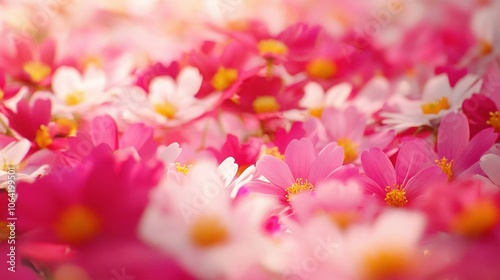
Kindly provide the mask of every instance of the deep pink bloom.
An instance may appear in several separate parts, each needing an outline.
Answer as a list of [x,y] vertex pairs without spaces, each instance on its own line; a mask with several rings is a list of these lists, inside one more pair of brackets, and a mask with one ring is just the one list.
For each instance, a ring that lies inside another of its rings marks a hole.
[[290,143],[285,152],[284,161],[273,156],[264,155],[256,164],[256,171],[257,175],[263,175],[269,182],[254,180],[245,186],[252,191],[275,196],[285,205],[297,194],[304,191],[314,191],[316,186],[330,180],[338,179],[342,181],[357,175],[359,170],[351,165],[342,166],[343,160],[343,148],[334,143],[327,145],[317,154],[310,139],[306,138],[299,140],[294,140]]
[[476,174],[483,174],[479,165],[480,158],[490,149],[497,139],[497,133],[495,133],[493,128],[484,129],[478,133],[471,139],[469,129],[468,120],[464,113],[455,113],[453,112],[446,115],[442,120],[438,130],[437,147],[437,156],[436,163],[451,180],[460,176],[470,176]]
[[422,141],[415,140],[406,143],[401,147],[394,167],[385,153],[381,149],[374,147],[362,153],[361,160],[366,177],[365,192],[368,195],[375,196],[380,203],[395,207],[399,207],[412,205],[415,201],[423,196],[428,188],[435,184],[446,182],[446,175],[442,173],[440,168],[431,164],[429,149],[432,149]]
[[218,150],[211,148],[207,149],[214,154],[219,164],[229,157],[234,157],[235,162],[238,166],[238,174],[240,174],[248,167],[255,164],[260,154],[263,143],[262,139],[258,138],[250,138],[247,142],[241,143],[236,135],[228,134],[225,142],[222,147]]
[[470,128],[470,133],[472,138],[481,131],[485,129],[493,127],[495,130],[495,132],[500,132],[500,109],[491,98],[483,94],[479,94],[475,93],[469,98],[464,101],[462,107],[464,114],[467,116]]

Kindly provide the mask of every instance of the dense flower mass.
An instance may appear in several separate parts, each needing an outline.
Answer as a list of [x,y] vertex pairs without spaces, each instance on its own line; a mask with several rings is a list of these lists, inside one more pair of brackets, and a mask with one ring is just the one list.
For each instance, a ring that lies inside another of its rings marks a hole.
[[92,280],[211,279],[329,279],[352,280],[443,279],[500,279],[500,40],[500,1],[322,0],[208,0],[26,1],[0,0],[0,279]]

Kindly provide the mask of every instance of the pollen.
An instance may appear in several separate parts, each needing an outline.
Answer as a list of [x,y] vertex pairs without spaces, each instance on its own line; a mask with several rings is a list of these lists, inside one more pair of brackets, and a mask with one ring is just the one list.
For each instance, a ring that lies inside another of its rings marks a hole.
[[308,75],[314,78],[321,79],[328,79],[332,77],[337,71],[337,66],[331,61],[327,59],[315,59],[308,63],[306,67],[306,71]]
[[466,237],[472,238],[481,236],[487,233],[498,223],[500,215],[499,210],[493,202],[488,200],[484,200],[475,203],[470,206],[462,211],[455,219],[451,226],[454,231]]
[[58,131],[58,135],[69,136],[74,136],[76,135],[77,125],[75,120],[73,120],[66,118],[59,118],[54,121],[57,125]]
[[324,108],[322,107],[317,107],[315,108],[309,109],[309,111],[308,111],[310,115],[317,118],[321,118],[322,114],[323,114]]
[[236,69],[230,68],[219,67],[218,71],[216,73],[212,78],[211,80],[211,84],[215,89],[220,91],[224,90],[228,88],[237,80],[238,76],[238,72]]
[[10,235],[10,229],[6,226],[8,225],[7,222],[3,221],[0,221],[0,240],[3,244],[4,241],[7,241]]
[[450,108],[450,105],[447,97],[442,97],[442,98],[435,101],[436,102],[431,102],[423,104],[421,108],[422,108],[423,115],[424,114],[436,114],[440,112],[442,110],[446,110]]
[[268,54],[283,55],[287,53],[288,51],[288,47],[283,43],[277,40],[273,39],[266,39],[258,42],[257,48],[258,48],[260,54],[263,55]]
[[70,93],[66,96],[65,101],[66,105],[70,106],[74,106],[79,104],[85,100],[85,94],[84,92],[80,90],[77,90]]
[[175,118],[176,112],[177,110],[174,105],[168,102],[163,102],[165,103],[158,103],[154,104],[154,110],[161,115],[168,119],[172,119]]
[[286,197],[287,201],[291,201],[292,198],[299,193],[305,191],[314,191],[315,189],[313,185],[307,180],[308,179],[304,180],[302,178],[298,178],[291,186],[285,189],[287,193]]
[[496,111],[494,112],[490,112],[489,115],[490,116],[486,123],[491,126],[495,129],[495,132],[500,132],[500,111]]
[[55,231],[63,241],[71,243],[81,243],[87,241],[96,235],[100,231],[101,225],[101,221],[95,212],[87,207],[79,205],[75,205],[64,211],[61,215],[55,226]]
[[0,88],[0,100],[2,100],[3,99],[5,95],[4,91]]
[[441,168],[444,174],[445,173],[448,177],[448,181],[451,181],[453,177],[452,168],[453,164],[453,160],[449,160],[445,158],[447,157],[443,157],[441,160],[437,160],[434,162],[438,165],[437,166]]
[[197,246],[203,248],[207,248],[223,244],[227,241],[229,237],[229,233],[227,227],[221,220],[218,216],[212,215],[204,215],[197,218],[194,222],[190,230],[190,238],[193,243]]
[[264,152],[265,154],[273,156],[281,160],[284,160],[284,155],[280,153],[278,147],[274,146],[270,148],[266,147],[265,146]]
[[270,113],[278,111],[281,107],[274,96],[259,96],[253,101],[252,105],[255,112],[259,114],[264,113]]
[[52,140],[49,132],[47,127],[45,125],[41,125],[39,129],[36,132],[35,142],[38,146],[38,147],[42,149],[47,147],[48,146],[52,143]]
[[40,82],[49,76],[51,71],[51,68],[47,65],[41,62],[37,61],[31,61],[23,65],[23,69],[30,77],[34,82]]
[[394,207],[400,207],[405,206],[408,202],[408,200],[406,196],[406,192],[403,190],[401,185],[396,184],[392,189],[389,185],[385,188],[386,194],[385,201],[389,206]]
[[491,43],[487,41],[482,41],[480,46],[481,54],[484,56],[486,56],[492,53],[493,49],[493,47]]
[[336,141],[338,145],[344,148],[344,163],[350,163],[354,161],[357,157],[358,156],[357,149],[358,145],[349,139],[347,138],[340,138]]
[[406,253],[402,251],[393,249],[392,250],[385,249],[377,251],[368,253],[364,258],[363,263],[363,269],[364,279],[371,280],[396,279],[403,279],[402,275],[403,276],[409,273],[411,268],[411,263]]
[[179,173],[183,173],[181,174],[187,175],[192,165],[188,165],[186,164],[182,165],[179,163],[175,163],[176,171]]

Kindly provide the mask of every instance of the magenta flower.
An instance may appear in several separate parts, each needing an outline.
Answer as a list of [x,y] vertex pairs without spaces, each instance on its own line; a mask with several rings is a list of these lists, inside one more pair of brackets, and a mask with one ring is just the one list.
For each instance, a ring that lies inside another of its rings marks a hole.
[[361,160],[366,176],[366,188],[365,193],[376,197],[379,202],[395,207],[399,207],[406,206],[412,203],[425,193],[426,189],[435,184],[446,182],[446,175],[442,173],[439,167],[430,164],[431,162],[429,150],[432,149],[423,142],[417,140],[413,140],[402,146],[399,152],[395,167],[391,162],[387,156],[381,149],[374,147],[369,150],[364,152],[361,156]]
[[271,156],[264,156],[256,163],[257,175],[263,175],[269,182],[258,180],[249,183],[247,186],[250,190],[270,195],[277,196],[282,203],[288,204],[295,195],[304,191],[315,191],[315,187],[325,181],[334,179],[341,180],[345,180],[358,174],[358,169],[351,165],[342,166],[344,158],[344,149],[333,142],[327,145],[316,155],[311,139],[303,138],[300,140],[294,140],[290,143],[285,152],[284,160]]
[[436,163],[448,177],[449,180],[461,176],[471,176],[475,174],[482,174],[479,164],[480,158],[490,149],[497,139],[497,135],[492,127],[478,132],[469,142],[470,132],[467,118],[464,113],[448,113],[442,120],[438,130],[437,147],[437,156]]

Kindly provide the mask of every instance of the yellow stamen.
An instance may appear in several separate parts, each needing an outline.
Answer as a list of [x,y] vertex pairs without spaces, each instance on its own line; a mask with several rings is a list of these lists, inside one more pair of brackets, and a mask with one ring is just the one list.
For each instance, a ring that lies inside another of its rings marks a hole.
[[323,114],[324,108],[322,107],[319,107],[315,108],[309,109],[309,114],[312,116],[317,118],[321,118],[322,114]]
[[67,136],[74,136],[76,135],[77,125],[75,120],[73,120],[66,118],[59,118],[55,120],[56,125],[57,123],[58,131],[58,135]]
[[462,211],[455,219],[451,226],[454,231],[466,237],[474,238],[475,237],[479,237],[485,234],[491,230],[499,221],[499,217],[500,215],[499,210],[496,206],[492,201],[486,200],[488,201],[480,201],[475,203]]
[[35,142],[38,146],[38,147],[42,149],[47,147],[48,146],[52,143],[52,140],[49,132],[47,127],[45,125],[41,125],[39,129],[36,132]]
[[406,196],[406,192],[403,190],[401,185],[396,184],[392,189],[390,186],[386,186],[385,191],[386,191],[386,195],[385,199],[384,199],[387,204],[388,205],[392,207],[401,207],[407,204],[408,200]]
[[92,210],[84,206],[77,205],[64,210],[55,226],[55,229],[61,239],[66,242],[73,243],[82,243],[94,237],[99,231],[101,227],[101,221],[98,215]]
[[298,178],[291,186],[285,189],[287,192],[286,196],[287,200],[287,201],[291,201],[292,198],[299,193],[305,191],[314,191],[315,189],[313,185],[307,180],[308,179],[304,180],[302,178]]
[[3,99],[5,95],[4,91],[0,88],[0,100],[2,100]]
[[410,272],[411,266],[411,262],[408,256],[405,252],[393,249],[383,249],[379,251],[371,252],[365,256],[362,264],[364,277],[362,279],[371,280],[396,279],[405,279],[401,277]]
[[179,163],[175,163],[176,168],[177,172],[181,173],[185,175],[187,175],[192,165],[188,165],[186,164],[182,165]]
[[357,159],[358,153],[357,154],[357,149],[358,145],[347,138],[340,138],[336,141],[338,145],[344,148],[344,163],[350,163]]
[[230,68],[225,68],[221,66],[211,80],[211,84],[215,89],[220,91],[224,90],[228,88],[237,80],[238,76],[238,72],[236,69]]
[[280,153],[278,147],[274,146],[270,148],[266,147],[265,146],[264,152],[265,154],[273,156],[279,159],[284,160],[284,155]]
[[83,65],[84,69],[88,69],[91,66],[93,66],[97,68],[101,68],[103,67],[103,63],[101,58],[97,56],[90,56],[86,58],[85,58],[83,62]]
[[282,55],[286,54],[288,51],[288,47],[283,43],[277,40],[271,39],[267,39],[259,41],[257,47],[261,55],[269,54]]
[[440,160],[435,160],[435,162],[442,170],[448,177],[448,181],[451,181],[453,177],[452,169],[453,161],[454,160],[449,160],[445,158],[447,157],[444,157]]
[[307,64],[306,69],[306,71],[311,77],[321,79],[328,79],[332,77],[337,71],[337,68],[335,64],[331,61],[327,59],[315,59]]
[[253,101],[252,105],[255,112],[259,114],[264,113],[270,113],[278,111],[281,107],[274,96],[259,96]]
[[431,102],[423,104],[421,107],[423,114],[436,114],[440,112],[441,110],[445,110],[450,108],[450,105],[447,97],[442,97],[442,98],[435,101],[436,102]]
[[331,221],[338,226],[339,229],[344,230],[346,229],[357,220],[358,216],[359,215],[355,212],[350,211],[352,212],[331,212],[329,216]]
[[489,112],[489,116],[490,116],[486,123],[491,126],[495,129],[495,132],[500,132],[500,111],[497,111],[493,112]]
[[31,61],[23,65],[23,69],[30,77],[34,82],[40,82],[50,75],[51,69],[49,66],[41,62],[37,61]]
[[222,244],[228,240],[229,236],[228,230],[226,226],[219,217],[210,215],[205,215],[197,218],[191,228],[190,233],[190,238],[193,243],[197,246],[203,248],[207,248]]
[[8,239],[10,235],[10,228],[6,226],[8,225],[6,221],[0,221],[0,242],[2,242],[2,243]]
[[485,56],[491,54],[493,50],[493,47],[491,43],[487,41],[481,41],[481,55]]
[[74,106],[79,104],[85,100],[85,93],[79,89],[68,94],[65,99],[65,103],[69,106]]
[[176,117],[175,116],[177,110],[174,105],[168,102],[163,102],[165,103],[158,103],[154,104],[154,110],[158,113],[162,115],[168,119],[172,119]]

